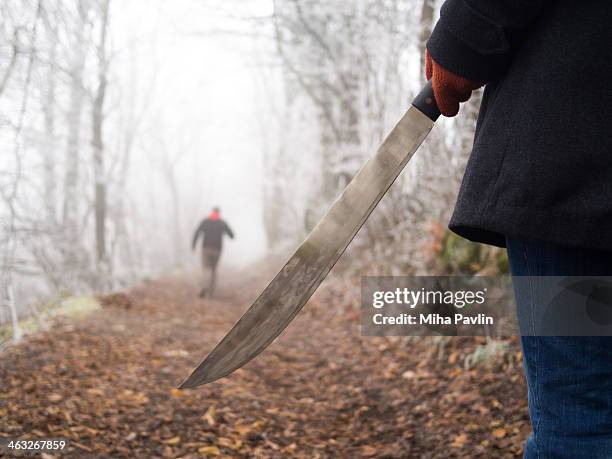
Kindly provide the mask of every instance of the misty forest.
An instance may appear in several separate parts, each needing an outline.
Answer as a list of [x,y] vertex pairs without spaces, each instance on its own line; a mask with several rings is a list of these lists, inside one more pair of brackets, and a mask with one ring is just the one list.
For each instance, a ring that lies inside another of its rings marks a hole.
[[[480,100],[479,92],[463,105],[459,117],[441,119],[303,312],[265,353],[227,379],[192,391],[179,391],[176,386],[226,333],[314,226],[403,114],[424,82],[424,47],[443,2],[434,0],[173,0],[5,0],[0,3],[0,339],[0,436],[70,438],[69,457],[519,457],[528,427],[519,345],[515,339],[428,337],[362,337],[359,330],[360,277],[365,275],[500,274],[508,271],[503,251],[469,243],[446,229],[470,151]],[[199,299],[202,275],[200,254],[192,249],[193,231],[215,206],[236,235],[225,241],[219,264],[218,295]]]

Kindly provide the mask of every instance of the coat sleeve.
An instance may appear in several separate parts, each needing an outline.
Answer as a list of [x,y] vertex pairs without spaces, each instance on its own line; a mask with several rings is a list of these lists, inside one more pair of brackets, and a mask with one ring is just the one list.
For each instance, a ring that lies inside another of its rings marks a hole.
[[500,76],[510,61],[517,45],[525,36],[530,26],[538,16],[545,13],[545,5],[551,6],[552,0],[446,0],[441,8],[440,17],[427,44],[427,49],[434,60],[445,68],[458,75],[470,80],[486,83]]
[[192,245],[192,250],[196,248],[197,241],[201,232],[202,232],[202,223],[200,223],[197,228],[193,236]]
[[225,231],[228,236],[232,239],[234,239],[234,234],[233,232],[227,223],[225,223]]

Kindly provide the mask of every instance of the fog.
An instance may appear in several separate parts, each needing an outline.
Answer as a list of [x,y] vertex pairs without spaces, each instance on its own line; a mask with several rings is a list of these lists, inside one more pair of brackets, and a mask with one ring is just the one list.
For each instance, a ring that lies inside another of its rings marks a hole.
[[[134,160],[133,170],[149,171],[133,182],[133,192],[147,209],[154,212],[155,223],[171,231],[168,225],[173,216],[163,212],[169,207],[154,204],[168,201],[169,192],[162,183],[151,186],[158,181],[154,166],[165,167],[165,161],[174,165],[180,205],[181,232],[184,236],[185,250],[190,246],[192,231],[213,206],[220,206],[224,217],[237,234],[236,240],[226,244],[224,259],[235,265],[245,264],[262,255],[265,245],[262,217],[263,176],[260,126],[257,117],[261,107],[257,88],[258,66],[271,43],[262,35],[266,32],[254,22],[242,18],[271,15],[271,1],[228,2],[166,1],[143,1],[127,1],[113,26],[112,36],[116,37],[115,48],[125,50],[134,47],[132,52],[123,52],[119,61],[121,84],[128,89],[132,85],[140,92],[151,88],[148,114],[143,122],[143,141]],[[155,156],[151,144],[163,144],[169,157],[165,160]]]
[[[1,225],[0,322],[31,314],[40,305],[66,295],[100,293],[130,288],[146,279],[200,272],[200,257],[191,247],[194,230],[216,205],[237,236],[224,242],[221,267],[239,269],[274,253],[287,253],[305,237],[407,109],[415,93],[424,84],[423,67],[424,39],[429,35],[439,4],[421,0],[362,0],[355,2],[326,2],[322,0],[73,0],[11,0],[0,3],[0,221]],[[358,235],[351,264],[377,273],[392,274],[423,271],[431,262],[431,249],[445,233],[441,228],[451,209],[468,152],[480,97],[475,95],[456,120],[442,120]]]

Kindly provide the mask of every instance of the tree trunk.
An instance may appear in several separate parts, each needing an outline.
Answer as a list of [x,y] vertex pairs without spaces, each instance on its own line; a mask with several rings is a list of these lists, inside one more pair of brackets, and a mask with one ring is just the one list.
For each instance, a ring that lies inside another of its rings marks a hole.
[[86,20],[88,12],[85,3],[79,1],[79,21],[75,28],[76,32],[72,46],[73,50],[72,59],[69,65],[70,86],[69,95],[69,107],[66,116],[66,123],[68,128],[66,148],[62,221],[66,242],[66,265],[75,268],[70,263],[76,256],[74,242],[79,240],[78,201],[82,194],[79,191],[80,167],[81,122],[85,96],[83,85],[83,77],[86,53],[85,46],[85,36]]
[[12,285],[10,283],[7,287],[7,301],[11,316],[11,322],[13,330],[13,334],[12,339],[15,344],[21,341],[23,334],[19,323],[18,318],[15,302],[14,294]]
[[426,43],[432,32],[434,12],[435,2],[434,0],[423,0],[421,12],[420,25],[419,44],[421,64],[421,73],[420,71],[422,85],[425,83],[425,55]]
[[103,133],[104,115],[103,111],[107,84],[107,69],[106,42],[108,23],[109,0],[102,0],[101,9],[101,17],[100,36],[98,46],[98,86],[93,105],[92,118],[92,140],[95,187],[95,228],[96,256],[99,263],[106,259],[106,230],[105,226],[106,216],[106,183],[104,163],[104,150]]
[[[47,87],[46,98],[43,111],[46,140],[42,149],[44,172],[44,198],[46,218],[46,224],[51,228],[55,227],[56,219],[56,190],[57,186],[56,181],[56,156],[55,110],[56,104],[56,71],[53,64],[56,60],[57,50],[56,40],[51,40],[50,61],[47,72]],[[49,36],[57,36],[56,31],[50,30]]]

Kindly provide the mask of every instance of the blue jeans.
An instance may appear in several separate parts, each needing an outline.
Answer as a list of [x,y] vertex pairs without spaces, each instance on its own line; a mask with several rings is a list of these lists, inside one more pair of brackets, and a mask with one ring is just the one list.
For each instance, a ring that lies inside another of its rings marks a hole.
[[[553,458],[584,459],[612,458],[612,337],[570,336],[523,336],[521,340],[528,391],[528,401],[532,432],[525,445],[524,458]],[[565,247],[544,242],[507,238],[507,248],[512,276],[612,276],[612,252],[606,252]],[[523,314],[530,308],[544,307],[533,300],[538,295],[525,289],[514,289],[519,314]]]

